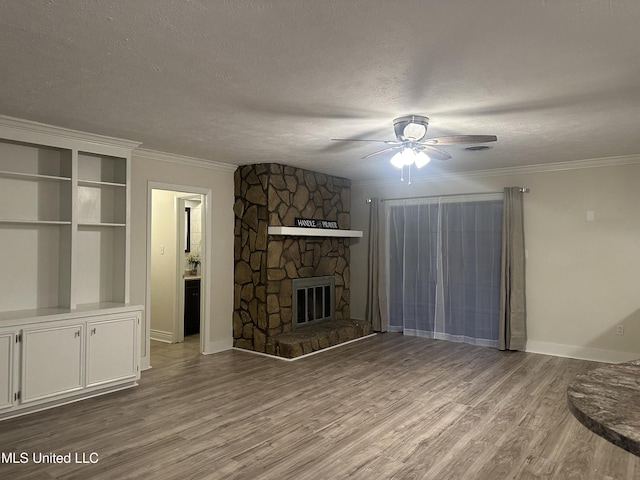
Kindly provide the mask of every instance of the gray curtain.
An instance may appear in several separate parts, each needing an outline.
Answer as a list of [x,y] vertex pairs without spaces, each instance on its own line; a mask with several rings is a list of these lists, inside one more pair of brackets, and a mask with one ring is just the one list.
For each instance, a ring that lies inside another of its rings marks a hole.
[[368,250],[368,280],[367,291],[366,320],[371,323],[374,331],[381,332],[386,332],[388,328],[388,320],[386,294],[386,277],[384,268],[385,262],[382,256],[384,252],[384,240],[380,204],[380,200],[376,198],[371,199],[368,237],[369,241]]
[[525,255],[523,209],[523,194],[519,187],[507,187],[504,191],[504,208],[503,212],[501,276],[500,307],[500,319],[498,345],[499,350],[524,350],[526,346],[526,309],[525,286]]

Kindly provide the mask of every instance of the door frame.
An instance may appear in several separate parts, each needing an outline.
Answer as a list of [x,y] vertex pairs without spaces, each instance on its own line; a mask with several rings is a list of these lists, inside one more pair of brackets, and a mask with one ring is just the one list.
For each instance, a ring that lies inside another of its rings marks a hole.
[[[178,237],[176,241],[178,247],[176,253],[176,266],[178,277],[176,296],[176,311],[174,317],[174,340],[179,343],[184,341],[184,323],[185,319],[184,315],[185,301],[185,284],[183,280],[184,266],[185,240],[185,224],[183,214],[188,200],[195,200],[195,196],[201,203],[201,213],[200,218],[201,224],[204,228],[204,215],[205,211],[203,194],[184,194],[175,197],[176,211],[176,230]],[[202,278],[203,278],[204,268],[200,267],[201,284],[200,307],[200,312],[204,312],[204,299],[205,295],[202,294],[203,288]],[[200,314],[200,331],[202,331],[202,321],[204,316]],[[205,254],[201,252],[201,258],[205,258]],[[204,235],[206,242],[206,235]]]
[[[161,182],[148,181],[147,186],[147,221],[146,244],[146,281],[145,302],[147,306],[145,313],[146,350],[148,354],[148,364],[147,368],[151,368],[150,349],[151,317],[151,244],[152,222],[152,190],[159,190],[173,191],[188,194],[201,195],[202,203],[201,219],[204,236],[201,249],[201,299],[200,340],[200,353],[211,351],[210,333],[211,329],[210,322],[205,320],[210,319],[211,303],[210,287],[211,257],[211,227],[208,217],[211,207],[212,190],[208,188]],[[178,269],[176,264],[176,274]]]

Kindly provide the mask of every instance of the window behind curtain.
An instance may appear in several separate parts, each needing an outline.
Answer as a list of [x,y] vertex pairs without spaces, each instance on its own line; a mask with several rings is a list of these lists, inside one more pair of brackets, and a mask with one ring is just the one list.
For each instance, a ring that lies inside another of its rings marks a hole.
[[389,330],[408,334],[490,346],[497,346],[500,279],[501,234],[502,226],[502,194],[486,194],[455,197],[431,198],[388,202],[385,206],[387,210],[387,242],[389,286]]

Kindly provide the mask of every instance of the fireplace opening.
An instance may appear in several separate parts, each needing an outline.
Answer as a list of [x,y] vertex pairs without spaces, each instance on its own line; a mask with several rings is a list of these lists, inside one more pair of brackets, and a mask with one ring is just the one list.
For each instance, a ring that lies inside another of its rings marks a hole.
[[293,297],[292,301],[293,309],[293,329],[303,326],[334,320],[335,298],[334,297],[335,288],[333,276],[323,276],[300,279],[294,279],[292,282]]

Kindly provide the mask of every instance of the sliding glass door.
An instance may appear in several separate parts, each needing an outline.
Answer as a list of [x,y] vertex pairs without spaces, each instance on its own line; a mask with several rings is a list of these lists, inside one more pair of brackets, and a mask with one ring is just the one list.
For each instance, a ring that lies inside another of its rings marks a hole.
[[407,334],[496,347],[498,335],[502,219],[502,194],[484,194],[389,201],[385,202],[387,234],[387,258],[389,313],[389,330]]

